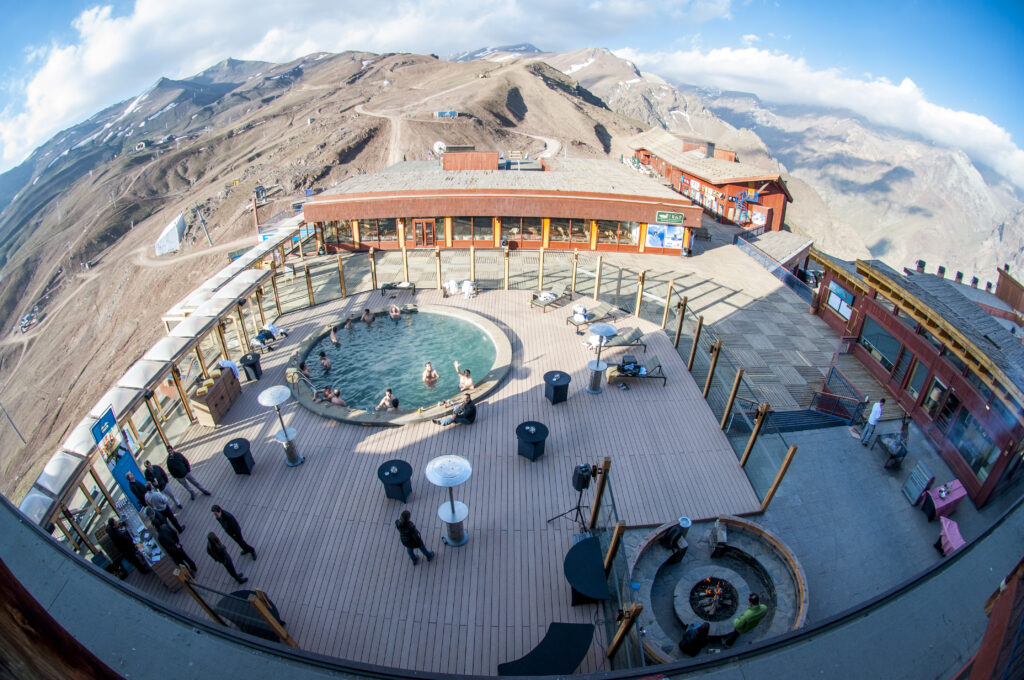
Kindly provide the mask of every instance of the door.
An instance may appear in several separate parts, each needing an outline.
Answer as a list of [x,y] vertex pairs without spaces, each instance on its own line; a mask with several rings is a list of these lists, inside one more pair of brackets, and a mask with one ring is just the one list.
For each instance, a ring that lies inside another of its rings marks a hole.
[[431,219],[413,219],[413,227],[417,246],[434,246],[435,242],[435,220]]

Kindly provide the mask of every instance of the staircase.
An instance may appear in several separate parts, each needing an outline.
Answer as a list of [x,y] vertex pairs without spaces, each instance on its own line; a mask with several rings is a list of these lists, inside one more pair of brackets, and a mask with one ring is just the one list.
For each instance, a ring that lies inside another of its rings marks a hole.
[[812,410],[802,410],[800,411],[773,411],[769,413],[767,420],[776,430],[783,433],[843,426],[847,426],[847,421],[843,419]]

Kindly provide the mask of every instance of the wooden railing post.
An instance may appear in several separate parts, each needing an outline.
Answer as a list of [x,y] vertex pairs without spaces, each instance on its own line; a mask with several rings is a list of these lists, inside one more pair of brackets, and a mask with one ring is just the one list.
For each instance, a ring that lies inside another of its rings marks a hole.
[[172,364],[171,369],[171,375],[183,407],[188,419],[193,422],[196,420],[190,407],[188,397],[181,380],[180,372],[177,365]]
[[279,637],[280,641],[294,648],[300,647],[271,612],[271,605],[269,599],[263,591],[258,589],[248,596],[248,602],[263,620],[274,632]]
[[643,608],[642,604],[634,602],[630,606],[630,610],[624,613],[617,630],[613,638],[606,651],[606,657],[610,659],[614,657],[620,647],[625,640],[636,621]]
[[595,270],[595,277],[594,288],[592,297],[596,300],[598,300],[602,270],[603,256],[598,255]]
[[538,280],[538,291],[544,291],[544,261],[545,251],[542,247],[539,251]]
[[740,467],[745,466],[768,412],[769,406],[767,403],[763,403],[759,406],[752,431],[740,460]]
[[688,299],[688,297],[683,296],[678,308],[678,314],[677,327],[674,340],[674,348],[678,349],[685,317],[686,310]]
[[442,275],[441,266],[440,249],[439,247],[435,247],[434,255],[435,259],[435,265],[436,285],[438,290],[442,290]]
[[510,273],[509,250],[505,246],[503,254],[504,276],[504,290],[509,290],[510,286]]
[[225,325],[223,321],[219,321],[216,327],[216,334],[223,359],[230,360],[230,358],[227,347],[226,339],[224,331]]
[[[175,569],[174,574],[186,591],[207,614],[216,623],[226,627],[228,625],[192,586],[192,576],[187,566],[180,565]],[[169,560],[171,558],[165,554],[164,558]]]
[[604,559],[604,569],[606,576],[610,573],[614,560],[620,546],[621,539],[625,529],[625,522],[619,521],[615,525],[608,549]]
[[475,246],[471,245],[469,250],[470,260],[470,281],[476,282],[475,254]]
[[596,528],[604,491],[606,486],[611,463],[610,458],[604,457],[597,468],[597,473],[598,479],[592,506],[592,510],[588,527],[592,529]]
[[645,279],[646,271],[644,270],[640,272],[638,279],[638,289],[635,302],[635,309],[634,316],[639,318],[642,304],[645,284]]
[[698,317],[698,321],[693,340],[687,364],[687,370],[691,372],[702,329],[703,323],[703,317],[702,315]]
[[727,422],[735,401],[741,382],[744,371],[742,368],[738,368],[725,409],[720,424],[720,429],[725,430]]
[[573,257],[572,269],[571,292],[574,295],[576,291],[577,278],[578,260],[579,250],[574,248]]
[[774,480],[761,505],[761,511],[764,512],[769,506],[782,480],[786,474],[789,468],[797,450],[797,446],[794,444],[789,447],[785,458]]
[[341,294],[343,298],[347,296],[347,291],[343,263],[343,257],[341,253],[337,253],[337,265],[339,276]]
[[209,372],[205,364],[200,347],[200,343],[197,343],[194,349],[195,354],[202,374],[204,379],[209,378]]
[[265,326],[267,322],[266,319],[265,312],[263,304],[263,293],[262,288],[257,289],[255,293],[255,297],[256,305],[261,322],[261,326]]
[[[245,322],[242,305],[239,302],[236,306],[238,325],[237,331],[240,347],[247,353],[251,352],[251,344],[250,344]],[[307,268],[307,278],[308,276],[308,266]]]
[[278,316],[282,315],[282,309],[280,303],[280,296],[277,283],[277,274],[275,273],[271,278],[271,283],[274,293],[274,298],[275,306]]
[[148,394],[153,394],[150,392],[143,398],[152,421],[163,444],[167,449],[171,448],[171,445],[165,433],[158,417],[152,406],[152,398]]
[[311,274],[310,269],[307,263],[304,267],[304,273],[310,307],[315,306],[315,302],[313,289],[311,279]]
[[710,348],[711,356],[710,366],[703,390],[702,396],[706,399],[709,393],[713,377],[721,351],[723,341],[719,340],[712,344]]
[[375,258],[375,250],[371,247],[368,252],[371,274],[371,280],[372,290],[376,290],[378,286],[377,285],[377,278]]
[[403,281],[407,282],[410,281],[409,275],[408,262],[408,251],[405,247],[403,241],[403,245],[401,249],[402,258],[403,276]]
[[671,301],[674,285],[674,280],[671,280],[668,285],[667,293],[664,304],[663,318],[661,324],[663,330],[667,325]]

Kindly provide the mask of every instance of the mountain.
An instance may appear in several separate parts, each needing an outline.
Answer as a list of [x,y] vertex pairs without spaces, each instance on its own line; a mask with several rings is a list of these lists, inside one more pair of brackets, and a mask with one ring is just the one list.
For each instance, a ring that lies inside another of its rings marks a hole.
[[540,50],[531,44],[527,43],[522,43],[518,44],[497,47],[487,47],[481,48],[471,51],[453,54],[446,57],[446,61],[457,62],[465,62],[479,60],[498,60],[512,58],[518,56],[534,54],[541,54]]

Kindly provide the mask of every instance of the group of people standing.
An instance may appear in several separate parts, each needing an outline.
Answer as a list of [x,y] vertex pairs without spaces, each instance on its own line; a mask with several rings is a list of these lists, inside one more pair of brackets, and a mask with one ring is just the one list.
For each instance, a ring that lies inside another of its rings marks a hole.
[[[191,500],[195,500],[197,492],[207,496],[213,495],[192,475],[190,461],[182,454],[170,446],[166,462],[167,470],[146,460],[144,476],[147,481],[144,485],[130,471],[126,476],[131,493],[135,496],[156,531],[156,539],[167,555],[175,564],[187,566],[193,575],[199,572],[197,566],[181,544],[180,535],[186,528],[175,515],[172,505],[180,510],[182,506],[170,487],[168,472],[189,492]],[[107,530],[115,547],[143,574],[151,571],[122,521],[117,516],[108,519]],[[244,540],[239,522],[232,514],[216,504],[210,508],[223,530],[242,550],[241,554],[256,559],[255,549]],[[249,580],[236,570],[227,548],[212,530],[207,536],[207,554],[215,561],[221,564],[237,583],[243,584]]]

